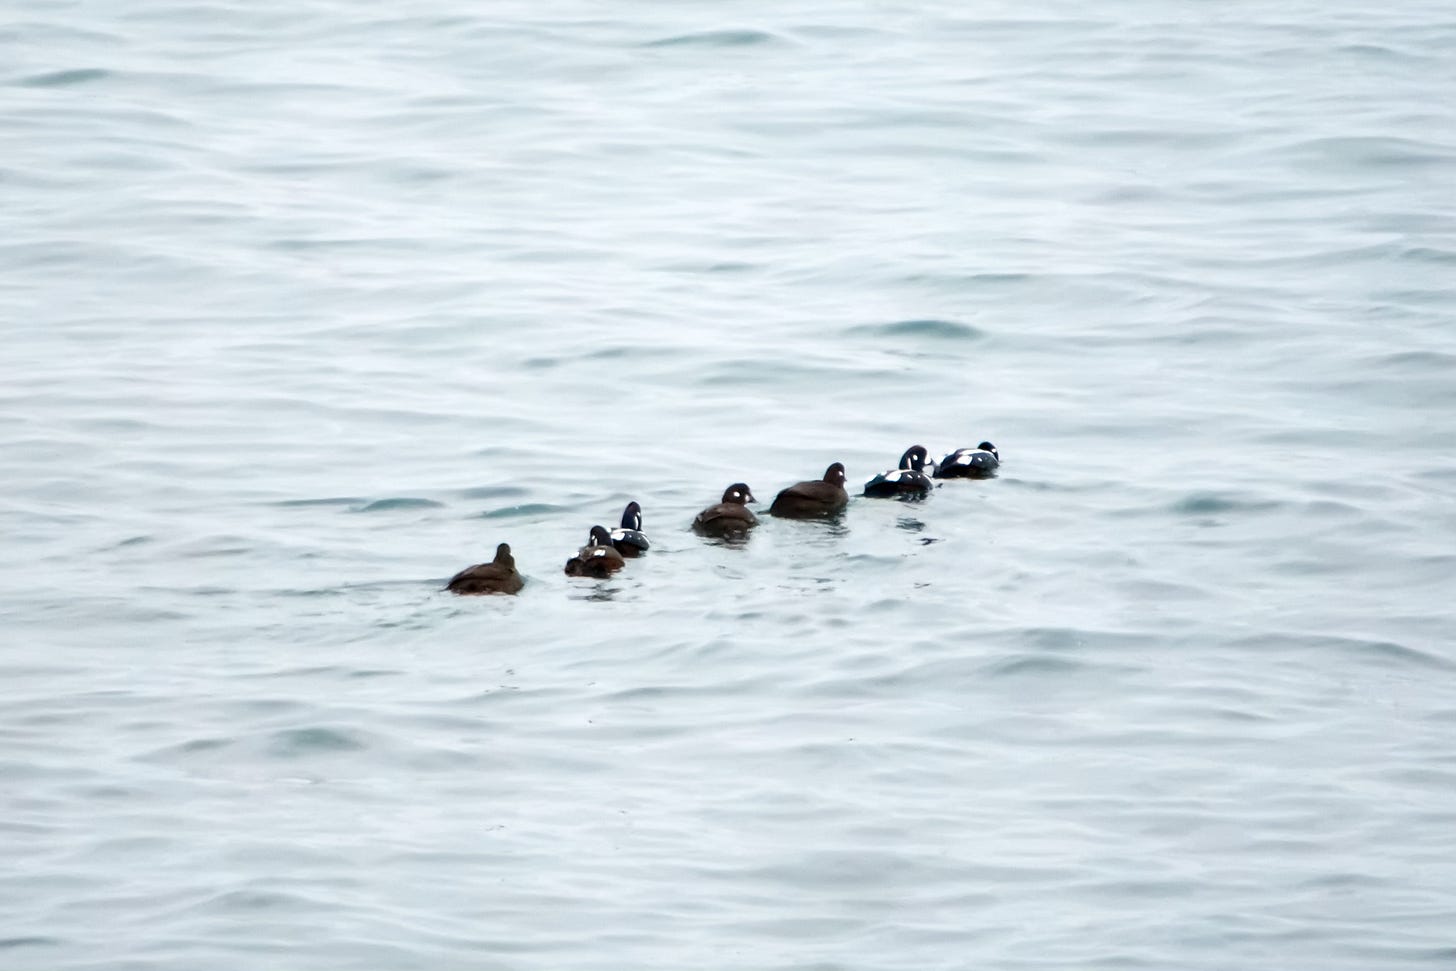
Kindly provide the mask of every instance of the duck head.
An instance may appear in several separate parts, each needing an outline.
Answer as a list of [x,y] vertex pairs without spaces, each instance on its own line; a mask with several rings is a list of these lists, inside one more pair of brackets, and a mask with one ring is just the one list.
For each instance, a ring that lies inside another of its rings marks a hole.
[[898,468],[924,472],[928,465],[934,467],[926,448],[917,444],[908,449],[901,457]]
[[757,502],[747,484],[739,482],[729,486],[725,491],[721,501],[725,503],[744,504]]
[[621,528],[639,531],[642,529],[642,522],[641,509],[639,505],[636,501],[630,501],[626,507],[622,516],[621,523]]

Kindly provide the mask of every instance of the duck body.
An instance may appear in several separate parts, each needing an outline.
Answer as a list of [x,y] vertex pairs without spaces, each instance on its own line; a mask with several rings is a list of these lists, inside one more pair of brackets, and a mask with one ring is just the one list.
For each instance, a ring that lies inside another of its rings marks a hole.
[[522,589],[524,582],[517,570],[508,544],[500,543],[497,549],[495,557],[491,562],[470,566],[458,573],[448,581],[445,590],[460,595],[506,594],[514,595]]
[[758,519],[745,503],[756,501],[747,485],[743,483],[735,483],[726,489],[720,502],[703,510],[695,517],[692,528],[700,535],[722,537],[743,537],[758,524]]
[[633,500],[625,507],[620,526],[610,532],[609,536],[612,546],[625,558],[633,558],[648,550],[651,546],[642,530],[642,519],[640,505]]
[[610,535],[605,528],[598,525],[592,527],[587,545],[579,549],[576,555],[565,563],[565,575],[604,578],[621,569],[624,565],[624,559],[612,544]]
[[984,478],[993,475],[999,467],[999,454],[995,446],[986,440],[974,448],[963,448],[949,454],[942,460],[934,474],[934,478]]
[[931,477],[925,470],[928,463],[933,472],[935,465],[929,459],[929,453],[924,447],[916,445],[910,448],[902,455],[898,468],[881,473],[865,484],[863,494],[868,497],[889,498],[920,498],[928,494],[934,485]]
[[844,466],[836,461],[828,467],[822,479],[797,483],[780,491],[770,507],[770,514],[778,517],[805,519],[830,517],[842,511],[848,503],[848,494],[844,488],[846,477]]

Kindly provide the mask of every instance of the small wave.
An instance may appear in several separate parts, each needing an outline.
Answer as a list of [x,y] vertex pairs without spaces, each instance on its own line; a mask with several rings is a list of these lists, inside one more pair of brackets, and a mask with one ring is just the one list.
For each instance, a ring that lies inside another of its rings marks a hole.
[[1409,55],[1388,46],[1374,43],[1354,43],[1341,46],[1335,49],[1335,53],[1352,55],[1384,60],[1396,60],[1405,58]]
[[1250,513],[1267,511],[1279,508],[1283,504],[1277,501],[1248,499],[1226,493],[1208,492],[1199,492],[1188,495],[1172,505],[1172,511],[1179,514],[1204,516],[1225,513]]
[[945,340],[976,340],[985,337],[984,332],[968,324],[944,319],[911,319],[886,323],[862,325],[849,328],[845,333],[852,335],[891,337],[921,337]]
[[564,512],[566,507],[542,503],[528,503],[486,511],[480,514],[478,518],[487,519],[501,519],[518,518],[532,516],[541,516]]
[[271,910],[300,911],[317,905],[317,901],[301,895],[272,890],[239,889],[222,892],[199,904],[198,909],[215,909],[225,911],[240,911]]
[[1442,670],[1449,670],[1456,667],[1456,663],[1449,659],[1440,655],[1393,641],[1341,640],[1337,642],[1348,652],[1383,663],[1393,663],[1413,665]]
[[225,748],[232,744],[230,740],[215,738],[200,738],[185,742],[175,747],[174,751],[180,754],[188,754],[196,752],[209,752]]
[[1367,361],[1368,365],[1375,369],[1391,368],[1410,371],[1426,371],[1446,377],[1456,369],[1456,354],[1440,351],[1422,350],[1420,351],[1404,351],[1380,355]]
[[393,497],[372,501],[350,510],[359,513],[368,513],[386,511],[431,508],[443,508],[443,503],[429,499],[417,497]]
[[113,76],[113,72],[97,68],[86,68],[50,72],[28,77],[15,82],[18,86],[35,88],[60,87],[83,84],[106,79]]
[[28,947],[50,947],[59,946],[65,943],[61,939],[45,936],[24,936],[11,938],[0,938],[0,950],[7,950]]
[[235,740],[211,737],[204,737],[168,745],[138,756],[139,761],[153,763],[158,762],[169,763],[181,758],[187,758],[192,756],[207,755],[232,747],[236,744]]
[[528,494],[530,490],[520,486],[503,485],[499,486],[488,486],[472,487],[461,490],[456,494],[462,499],[496,499],[520,497]]
[[367,748],[367,744],[355,732],[325,727],[311,727],[299,729],[287,729],[275,733],[270,737],[269,748],[272,754],[282,757],[299,757],[317,753],[357,751]]
[[370,679],[384,677],[393,677],[402,675],[404,672],[393,669],[360,669],[347,672],[346,677],[353,680],[364,679]]
[[1340,652],[1386,666],[1409,666],[1445,671],[1456,669],[1456,660],[1435,652],[1392,641],[1318,635],[1302,635],[1285,633],[1246,638],[1236,642],[1239,646],[1261,651],[1285,649],[1304,649],[1331,653]]
[[278,507],[300,507],[346,505],[354,505],[367,501],[361,497],[327,497],[323,498],[313,498],[282,500],[269,504]]
[[1339,163],[1380,168],[1448,165],[1453,157],[1439,145],[1410,138],[1386,136],[1335,136],[1305,140],[1286,147],[1283,151],[1306,160]]
[[893,373],[887,369],[821,364],[805,360],[797,361],[777,361],[737,359],[717,363],[710,372],[697,378],[699,384],[711,387],[757,387],[829,379],[844,381],[860,380],[871,381],[881,380]]
[[1456,265],[1456,251],[1430,246],[1408,246],[1399,250],[1396,256],[1398,260],[1406,262],[1425,263],[1435,264],[1441,266]]
[[688,33],[647,42],[641,46],[647,48],[693,47],[704,47],[727,48],[777,44],[786,42],[786,38],[770,32],[753,29],[723,29],[718,30]]
[[620,360],[635,357],[640,353],[638,348],[626,345],[615,345],[588,352],[580,356],[581,360]]
[[1019,655],[1001,659],[986,665],[982,673],[989,677],[1013,677],[1029,675],[1063,675],[1086,670],[1089,666],[1081,662],[1061,657],[1056,657],[1029,655]]
[[117,550],[137,546],[146,545],[155,542],[155,537],[148,535],[135,535],[119,541],[109,547],[104,548],[110,550]]

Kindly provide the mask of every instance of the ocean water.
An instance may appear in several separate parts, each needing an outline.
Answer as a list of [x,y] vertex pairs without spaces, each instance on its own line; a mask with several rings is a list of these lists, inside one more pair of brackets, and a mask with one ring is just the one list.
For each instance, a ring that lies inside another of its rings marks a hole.
[[[0,968],[40,969],[1006,969],[1451,968],[1456,962],[1456,19],[1449,3],[593,4],[12,0],[0,15],[0,325]],[[741,478],[763,499],[839,459],[857,485],[921,442],[938,454],[985,439],[1002,448],[997,479],[947,483],[921,504],[856,499],[836,525],[767,521],[741,549],[706,543],[686,530],[695,512]],[[612,525],[629,498],[642,502],[653,551],[610,581],[569,580],[560,569],[594,522]],[[529,584],[518,598],[450,598],[442,580],[510,541]]]

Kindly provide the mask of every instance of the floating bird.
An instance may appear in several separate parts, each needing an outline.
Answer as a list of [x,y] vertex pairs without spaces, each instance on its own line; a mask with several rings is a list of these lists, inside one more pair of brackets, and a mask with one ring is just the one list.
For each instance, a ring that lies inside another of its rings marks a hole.
[[522,589],[524,582],[517,570],[508,543],[499,543],[493,562],[470,566],[458,573],[448,581],[445,590],[461,595],[502,594],[516,594]]
[[933,472],[935,466],[930,460],[928,451],[922,446],[916,445],[907,450],[901,457],[897,468],[877,475],[865,485],[863,495],[870,497],[903,497],[912,498],[925,496],[933,487],[932,479],[925,470],[928,463]]
[[604,527],[596,525],[591,528],[588,544],[580,549],[575,556],[568,560],[565,565],[565,575],[604,578],[622,568],[625,560],[613,545],[610,535]]
[[615,549],[625,558],[633,558],[648,550],[651,546],[642,530],[642,520],[641,509],[637,501],[631,501],[626,507],[623,514],[620,527],[611,531],[610,538]]
[[848,502],[848,495],[844,487],[846,476],[844,465],[836,461],[827,468],[822,479],[797,483],[780,491],[771,505],[769,512],[773,515],[788,518],[818,518],[832,516],[844,509]]
[[995,446],[989,441],[984,441],[974,448],[962,448],[948,455],[942,460],[934,474],[934,478],[983,478],[994,474],[999,466],[999,454]]
[[746,507],[746,503],[757,502],[747,485],[741,482],[728,486],[720,502],[703,510],[694,519],[693,530],[703,535],[722,537],[745,537],[750,529],[758,525],[758,518]]

